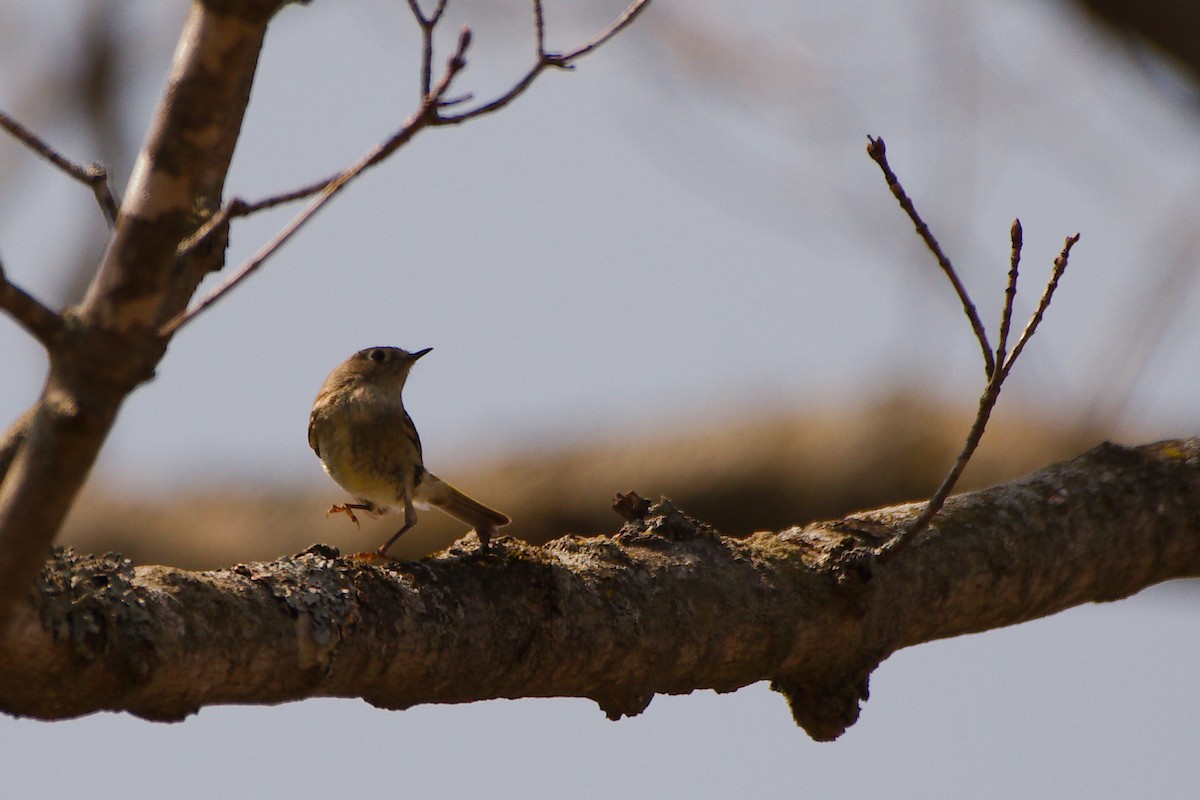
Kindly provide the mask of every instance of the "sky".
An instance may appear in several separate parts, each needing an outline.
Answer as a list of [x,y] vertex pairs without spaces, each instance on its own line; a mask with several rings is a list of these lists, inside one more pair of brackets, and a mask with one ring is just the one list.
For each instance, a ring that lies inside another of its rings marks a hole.
[[[1026,247],[1018,315],[1028,315],[1066,235],[1083,234],[1046,321],[1005,390],[1000,407],[1039,407],[1071,419],[1116,400],[1110,435],[1133,442],[1196,432],[1199,385],[1195,240],[1200,128],[1161,70],[1129,67],[1125,51],[1049,0],[1003,3],[980,0],[756,6],[658,1],[630,32],[567,72],[548,73],[508,110],[457,128],[429,131],[342,195],[256,275],[178,335],[153,382],[130,398],[96,469],[96,482],[156,494],[205,482],[322,482],[304,433],[311,401],[328,370],[361,346],[434,347],[405,391],[429,458],[460,463],[524,448],[554,447],[737,410],[863,403],[901,383],[962,404],[965,429],[981,386],[977,348],[952,296],[864,152],[867,134],[885,137],[892,164],[951,254],[990,326],[999,317],[1013,216],[1023,219]],[[517,701],[381,712],[354,701],[317,701],[276,708],[210,708],[182,725],[160,726],[113,714],[51,724],[0,718],[0,743],[14,797],[83,790],[114,797],[132,772],[149,775],[145,793],[247,795],[284,789],[505,796],[642,794],[666,797],[793,793],[988,796],[1122,797],[1137,790],[1169,798],[1195,786],[1195,633],[1188,590],[1166,586],[1131,600],[898,653],[876,673],[862,721],[836,744],[811,744],[766,687],[656,700],[642,717],[612,724],[584,700]],[[331,174],[386,137],[416,104],[415,33],[403,3],[366,2],[288,7],[271,26],[228,193],[255,199]],[[0,169],[21,171],[0,187],[0,257],[14,281],[52,297],[80,235],[103,225],[88,193],[0,142]],[[485,17],[475,5],[454,6],[447,36],[467,17],[479,20],[463,88],[483,98],[503,89],[528,64],[528,8],[517,2]],[[149,122],[185,2],[127,11],[139,60],[122,112]],[[20,68],[0,78],[0,108],[12,108],[48,43],[73,23],[69,7],[24,3],[0,41]],[[0,417],[14,418],[39,390],[44,358],[13,324],[0,321]],[[299,209],[288,208],[235,226],[228,269],[245,260]],[[602,14],[575,18],[548,4],[550,46],[565,48],[603,25]],[[95,158],[77,132],[51,124],[46,135],[83,162]],[[1165,326],[1145,355],[1133,345],[1146,321]],[[53,121],[53,96],[32,110]],[[77,769],[55,768],[68,751]]]

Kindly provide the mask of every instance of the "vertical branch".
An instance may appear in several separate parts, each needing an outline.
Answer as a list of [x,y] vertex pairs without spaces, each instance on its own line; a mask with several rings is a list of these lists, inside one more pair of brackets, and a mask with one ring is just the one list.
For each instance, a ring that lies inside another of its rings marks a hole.
[[1067,267],[1070,253],[1073,247],[1080,239],[1080,235],[1076,233],[1066,239],[1062,250],[1055,260],[1051,277],[1035,311],[1027,324],[1006,363],[1004,363],[1001,370],[1002,378],[1006,377],[1021,352],[1038,327],[1049,305],[1060,280]]
[[936,239],[917,211],[886,159],[886,148],[882,139],[869,137],[868,154],[880,167],[891,191],[914,224],[918,233],[934,255],[958,294],[984,356],[987,383],[980,399],[976,416],[962,448],[950,470],[918,516],[906,530],[879,550],[876,555],[878,562],[886,564],[909,545],[928,525],[942,508],[979,444],[1004,382],[1024,347],[1037,328],[1066,267],[1071,247],[1080,239],[1078,234],[1068,238],[1061,253],[1055,260],[1053,272],[1037,308],[1013,350],[1007,357],[1006,352],[1019,274],[1019,266],[1023,243],[1023,232],[1020,220],[1015,218],[1010,230],[1011,249],[1010,264],[996,350],[993,354],[980,318],[949,260],[942,251]]
[[[1071,249],[1080,237],[1076,234],[1067,239],[1059,256],[1055,259],[1052,273],[1034,314],[1006,361],[999,362],[990,377],[980,400],[976,417],[960,453],[950,471],[911,526],[881,549],[878,554],[880,563],[887,563],[912,542],[939,513],[978,446],[999,396],[1003,384],[1020,354],[1040,323],[1067,265]],[[1021,236],[1019,223],[1013,223],[1013,256],[1009,280],[1009,289],[1006,293],[1006,315],[1010,317],[1012,300],[1015,295]],[[1002,333],[999,354],[1003,347],[1006,333]]]
[[374,148],[359,161],[327,183],[307,206],[265,246],[199,303],[190,310],[183,310],[163,325],[159,332],[161,336],[169,338],[184,325],[202,313],[256,271],[338,193],[366,170],[382,161],[431,124],[441,100],[458,74],[466,66],[465,55],[471,40],[470,29],[463,28],[458,46],[438,84],[424,99],[419,109],[388,140]]
[[1017,290],[1020,257],[1023,244],[1023,230],[1019,219],[1014,219],[1010,232],[1011,244],[1010,267],[1001,318],[995,364],[1003,365],[1005,361],[1008,337],[1010,332],[1013,307]]
[[21,430],[4,440],[11,461],[0,485],[0,628],[8,622],[15,601],[24,595],[89,472],[126,396],[149,377],[165,351],[166,340],[158,337],[154,323],[182,296],[185,302],[206,272],[221,264],[221,252],[182,263],[175,257],[178,244],[195,227],[197,214],[217,206],[241,126],[267,24],[283,0],[248,0],[239,4],[194,2],[181,34],[167,88],[132,177],[109,248],[81,307],[71,310],[70,323],[50,351],[50,372],[41,396]]
[[421,98],[427,97],[432,89],[432,67],[434,55],[434,47],[433,40],[436,27],[445,11],[449,0],[438,0],[432,13],[426,16],[420,7],[418,0],[408,0],[408,4],[421,30],[422,36],[421,81]]
[[543,8],[540,0],[533,0],[533,9],[535,33],[535,38],[536,54],[539,61],[546,55],[545,40],[545,26]]

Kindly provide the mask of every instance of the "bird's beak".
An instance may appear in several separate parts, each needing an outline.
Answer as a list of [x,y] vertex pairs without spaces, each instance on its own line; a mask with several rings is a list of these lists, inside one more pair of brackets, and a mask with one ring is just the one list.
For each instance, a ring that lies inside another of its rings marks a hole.
[[422,357],[430,352],[434,348],[425,348],[425,349],[411,353],[410,358],[411,361],[415,361]]

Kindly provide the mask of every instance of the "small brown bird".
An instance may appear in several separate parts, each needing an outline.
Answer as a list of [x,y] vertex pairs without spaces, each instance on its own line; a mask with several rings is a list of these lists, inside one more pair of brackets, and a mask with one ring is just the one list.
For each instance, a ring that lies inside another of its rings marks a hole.
[[425,470],[419,436],[402,403],[402,391],[412,365],[432,348],[411,353],[395,347],[373,347],[359,351],[334,369],[328,376],[313,403],[308,430],[308,441],[329,475],[358,502],[331,506],[329,513],[344,512],[357,524],[354,510],[362,510],[375,517],[388,513],[404,513],[404,525],[376,551],[383,556],[398,538],[417,522],[416,509],[436,508],[477,530],[483,552],[488,549],[491,535],[510,522],[509,517],[474,500]]

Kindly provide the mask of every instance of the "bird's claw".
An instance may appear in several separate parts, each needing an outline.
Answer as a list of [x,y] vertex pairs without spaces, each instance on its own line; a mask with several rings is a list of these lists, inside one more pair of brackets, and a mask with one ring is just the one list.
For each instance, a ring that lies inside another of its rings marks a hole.
[[345,513],[360,531],[361,526],[357,517],[349,504],[335,504],[330,507],[327,512],[327,517],[337,513]]

